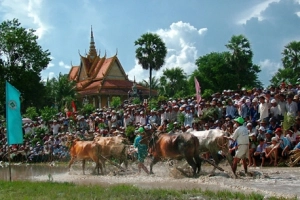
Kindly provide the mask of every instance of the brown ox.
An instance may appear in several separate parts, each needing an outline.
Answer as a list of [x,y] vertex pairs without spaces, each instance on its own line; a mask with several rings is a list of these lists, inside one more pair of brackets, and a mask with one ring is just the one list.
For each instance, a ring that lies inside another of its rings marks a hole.
[[73,164],[75,160],[82,160],[82,164],[83,174],[85,174],[85,161],[86,159],[90,159],[94,161],[96,164],[95,171],[97,168],[97,172],[99,175],[99,167],[101,170],[101,172],[103,175],[102,164],[99,159],[100,157],[101,149],[99,144],[95,142],[91,141],[80,141],[76,139],[74,140],[69,140],[68,143],[71,159],[68,166],[70,172],[70,168],[72,164]]
[[143,142],[141,139],[141,143],[145,143],[146,139],[149,138],[150,142],[149,143],[149,151],[153,157],[152,161],[150,165],[150,173],[153,174],[152,168],[154,164],[163,159],[174,159],[178,160],[185,159],[192,168],[194,176],[200,171],[201,165],[201,160],[199,156],[199,142],[197,138],[191,134],[187,133],[168,134],[164,134],[154,135],[151,137],[147,136]]
[[100,145],[101,151],[101,159],[105,170],[105,160],[113,158],[119,160],[120,164],[124,162],[126,168],[126,170],[128,165],[127,154],[127,147],[129,143],[126,138],[124,138],[121,136],[116,136],[112,137],[97,137],[93,140],[96,142]]
[[[209,152],[215,162],[215,164],[217,167],[220,161],[221,161],[220,157],[219,152],[222,151],[222,154],[226,157],[231,167],[233,158],[229,152],[228,141],[228,139],[224,138],[225,134],[224,132],[218,129],[209,129],[211,130],[199,131],[191,131],[190,133],[194,135],[198,138],[199,142],[199,149],[200,153],[202,153]],[[216,168],[215,166],[211,173],[214,173]]]

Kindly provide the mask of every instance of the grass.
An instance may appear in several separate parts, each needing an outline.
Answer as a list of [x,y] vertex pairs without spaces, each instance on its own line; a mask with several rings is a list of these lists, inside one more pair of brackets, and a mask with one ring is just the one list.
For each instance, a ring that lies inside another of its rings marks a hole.
[[[201,189],[185,190],[152,189],[141,189],[134,186],[121,184],[122,185],[114,185],[105,187],[97,185],[78,185],[71,183],[61,183],[49,181],[45,182],[17,181],[9,182],[0,180],[0,199],[7,199],[5,200],[16,199],[28,200],[35,199],[43,200],[64,199],[81,199],[79,200],[88,199],[117,199],[115,200],[122,199],[130,200],[141,199],[143,200],[176,199],[238,199],[257,200],[264,199],[263,195],[255,193],[245,194],[237,192],[223,191],[218,191],[216,192],[207,190],[203,191]],[[271,197],[267,199],[285,199],[283,198]]]

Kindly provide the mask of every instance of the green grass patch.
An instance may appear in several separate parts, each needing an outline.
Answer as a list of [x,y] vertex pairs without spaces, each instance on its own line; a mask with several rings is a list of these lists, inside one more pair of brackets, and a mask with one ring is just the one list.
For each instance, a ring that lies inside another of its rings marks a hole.
[[[5,200],[16,199],[28,200],[35,199],[47,200],[60,199],[81,199],[79,200],[88,199],[117,199],[115,200],[122,199],[131,200],[140,199],[144,200],[175,199],[236,199],[259,200],[264,198],[263,195],[254,193],[248,194],[237,192],[231,192],[226,190],[222,191],[207,191],[209,190],[202,191],[201,189],[181,190],[157,189],[143,189],[130,185],[120,184],[122,185],[114,185],[105,187],[97,185],[79,185],[71,183],[45,182],[17,181],[10,182],[6,181],[0,181],[0,199],[7,199]],[[283,198],[271,197],[268,199],[285,199]]]

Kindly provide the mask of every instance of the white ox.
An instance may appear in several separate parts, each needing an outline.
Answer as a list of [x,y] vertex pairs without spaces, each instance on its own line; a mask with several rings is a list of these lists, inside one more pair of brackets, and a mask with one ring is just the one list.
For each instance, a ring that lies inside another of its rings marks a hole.
[[[220,157],[219,152],[222,152],[222,155],[224,155],[228,161],[231,167],[233,158],[229,152],[228,141],[228,139],[224,138],[225,134],[222,130],[216,129],[209,129],[211,130],[199,131],[190,131],[190,133],[194,135],[198,138],[199,142],[200,153],[204,153],[209,152],[215,162],[215,164],[217,167],[220,161]],[[215,166],[211,173],[214,173],[216,168]]]

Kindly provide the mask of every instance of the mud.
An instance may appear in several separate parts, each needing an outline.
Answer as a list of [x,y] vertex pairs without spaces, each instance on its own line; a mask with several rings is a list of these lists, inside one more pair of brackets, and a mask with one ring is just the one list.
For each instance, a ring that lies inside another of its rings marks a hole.
[[[91,171],[94,167],[92,163],[87,164],[86,169],[86,175],[82,174],[81,163],[77,162],[72,168],[70,172],[65,165],[54,163],[43,165],[35,165],[21,164],[12,166],[12,180],[52,181],[61,182],[72,182],[78,184],[83,184],[87,185],[92,184],[107,186],[115,184],[130,184],[141,188],[145,188],[149,189],[153,188],[176,189],[180,190],[187,189],[201,188],[203,190],[227,190],[248,193],[255,192],[260,193],[267,197],[270,196],[278,196],[291,198],[295,197],[300,199],[300,171],[299,167],[274,167],[250,168],[248,174],[243,174],[241,165],[238,167],[239,173],[239,178],[235,179],[230,171],[230,167],[225,164],[221,165],[225,172],[216,171],[215,176],[209,176],[213,167],[206,164],[202,167],[201,176],[194,178],[185,176],[191,174],[191,170],[182,162],[176,164],[176,166],[171,166],[166,162],[160,162],[153,167],[154,175],[148,175],[144,172],[138,174],[137,166],[134,162],[129,166],[127,171],[121,171],[117,168],[112,166],[107,166],[105,175],[96,175]],[[3,167],[0,166],[0,179],[8,180],[8,167],[2,164]],[[147,161],[145,166],[149,166],[149,161]],[[180,168],[180,171],[175,168]]]

